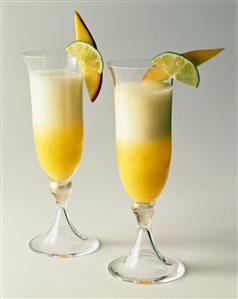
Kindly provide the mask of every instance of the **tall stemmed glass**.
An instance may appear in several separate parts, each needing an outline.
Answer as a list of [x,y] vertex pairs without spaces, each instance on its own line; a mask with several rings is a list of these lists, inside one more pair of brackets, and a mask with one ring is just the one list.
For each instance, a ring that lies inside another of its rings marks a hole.
[[99,245],[99,241],[94,237],[87,237],[82,235],[78,232],[70,221],[67,211],[67,201],[72,188],[71,177],[76,170],[79,164],[81,156],[83,141],[83,108],[82,85],[82,78],[79,66],[75,58],[69,55],[64,51],[38,50],[40,51],[31,51],[23,53],[23,57],[27,65],[29,73],[32,110],[33,129],[35,145],[38,159],[43,170],[50,180],[49,184],[50,190],[55,198],[57,206],[57,212],[55,222],[48,232],[40,235],[31,240],[29,244],[30,248],[35,252],[49,256],[62,257],[68,257],[84,255],[91,253],[98,249]]
[[157,83],[150,81],[142,82],[143,76],[150,66],[146,60],[122,60],[120,61],[112,61],[108,63],[113,79],[114,85],[115,107],[116,135],[116,153],[117,161],[120,177],[126,191],[133,201],[132,206],[132,210],[136,217],[138,225],[138,235],[134,246],[129,255],[121,257],[111,262],[109,266],[109,270],[112,275],[125,281],[143,284],[153,284],[175,280],[183,275],[185,271],[184,265],[176,259],[168,258],[161,254],[156,245],[151,229],[151,220],[155,211],[156,199],[162,190],[167,178],[171,156],[171,123],[172,101],[172,86],[171,82],[165,82]]

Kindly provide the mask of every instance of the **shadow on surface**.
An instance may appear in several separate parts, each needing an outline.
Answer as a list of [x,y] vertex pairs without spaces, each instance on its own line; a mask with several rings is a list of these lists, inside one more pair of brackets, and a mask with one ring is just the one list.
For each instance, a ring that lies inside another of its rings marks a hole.
[[100,240],[102,244],[103,247],[129,247],[129,248],[133,246],[135,240],[131,239],[126,239],[122,240],[118,239],[101,239],[100,237]]
[[195,274],[205,273],[210,274],[220,273],[224,273],[224,275],[231,274],[231,275],[236,274],[236,265],[234,260],[234,262],[228,261],[230,262],[222,261],[214,263],[205,263],[201,261],[196,262],[198,263],[192,262],[185,262],[187,275],[192,273]]
[[207,247],[213,247],[216,249],[223,249],[227,250],[227,249],[231,250],[236,251],[236,239],[237,239],[235,231],[227,230],[228,231],[224,231],[210,232],[203,232],[199,231],[199,232],[194,231],[193,233],[189,232],[183,232],[183,235],[178,236],[170,235],[165,238],[159,235],[159,232],[154,231],[154,235],[157,237],[158,235],[158,244],[164,247],[178,247],[195,248],[199,247],[204,249]]

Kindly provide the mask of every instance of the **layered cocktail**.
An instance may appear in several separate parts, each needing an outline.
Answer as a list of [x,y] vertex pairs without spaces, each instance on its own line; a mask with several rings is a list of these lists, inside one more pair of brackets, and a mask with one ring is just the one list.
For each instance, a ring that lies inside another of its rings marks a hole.
[[36,147],[37,155],[42,168],[47,175],[52,179],[61,182],[66,180],[73,174],[79,163],[82,151],[83,137],[83,118],[82,79],[82,75],[58,69],[54,70],[30,71],[30,80],[32,104],[34,138]]
[[171,126],[172,92],[172,87],[169,83],[139,82],[128,82],[115,85],[115,106],[116,128],[116,153],[119,171],[122,182],[128,194],[134,201],[138,202],[147,203],[154,202],[160,193],[166,181],[170,164],[171,152]]

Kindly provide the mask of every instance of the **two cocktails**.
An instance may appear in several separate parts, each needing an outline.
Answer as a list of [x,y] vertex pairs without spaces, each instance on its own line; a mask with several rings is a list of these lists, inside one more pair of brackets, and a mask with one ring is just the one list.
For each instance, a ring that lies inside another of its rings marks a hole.
[[[152,217],[154,213],[156,200],[163,188],[167,178],[171,156],[171,124],[172,102],[172,78],[177,79],[193,86],[197,86],[199,82],[199,76],[196,66],[217,54],[219,50],[210,50],[202,53],[198,51],[185,53],[181,55],[167,52],[156,56],[152,60],[153,66],[146,60],[138,60],[116,61],[108,63],[114,82],[116,130],[116,153],[119,171],[122,182],[128,194],[133,200],[132,208],[138,223],[138,235],[135,245],[130,254],[114,261],[108,266],[111,274],[126,281],[147,284],[170,281],[180,277],[184,274],[184,265],[178,261],[163,256],[157,248],[150,227]],[[56,200],[57,206],[57,216],[54,224],[48,232],[35,238],[30,242],[30,246],[35,252],[51,256],[64,257],[85,255],[93,252],[99,248],[99,241],[94,237],[85,236],[78,232],[69,220],[67,209],[67,200],[71,190],[71,178],[79,164],[83,145],[83,116],[82,81],[85,80],[91,101],[95,100],[101,88],[103,64],[101,55],[97,50],[96,43],[80,16],[76,12],[75,17],[77,41],[67,47],[68,54],[64,51],[33,51],[25,53],[24,57],[29,69],[32,107],[34,137],[37,155],[42,168],[50,179],[50,189]]]

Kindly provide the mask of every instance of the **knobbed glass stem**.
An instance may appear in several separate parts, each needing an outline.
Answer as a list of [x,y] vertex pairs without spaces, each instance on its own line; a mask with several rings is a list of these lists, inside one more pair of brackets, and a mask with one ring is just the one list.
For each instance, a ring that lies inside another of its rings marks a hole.
[[72,181],[61,183],[54,181],[50,181],[49,186],[50,186],[50,190],[54,197],[55,197],[57,205],[57,212],[54,224],[51,229],[49,234],[53,234],[54,237],[57,230],[59,234],[59,230],[68,226],[71,231],[78,237],[82,240],[86,240],[87,238],[82,236],[76,229],[71,222],[67,211],[67,201],[69,196],[72,191]]
[[109,270],[112,275],[125,281],[140,284],[156,284],[162,282],[166,282],[174,280],[183,275],[185,271],[185,269],[182,263],[174,259],[168,258],[162,255],[158,249],[153,235],[151,229],[151,224],[152,218],[155,212],[156,203],[142,204],[144,203],[133,203],[132,210],[136,217],[138,229],[137,238],[134,246],[131,250],[129,255],[121,257],[113,261],[109,266]]
[[154,237],[151,230],[151,224],[152,218],[155,212],[156,204],[156,203],[143,204],[139,203],[133,203],[132,208],[132,210],[136,217],[137,221],[138,228],[137,239],[134,247],[131,254],[134,254],[135,256],[139,256],[143,250],[156,255],[160,261],[166,264],[166,265],[170,265],[169,261],[166,260],[166,259],[159,251],[156,247]]
[[155,212],[156,203],[142,204],[144,203],[138,203],[134,202],[132,206],[132,210],[136,217],[138,226],[140,228],[150,229],[151,225],[152,218]]
[[54,181],[50,181],[49,185],[51,193],[55,197],[57,205],[61,205],[66,207],[66,203],[69,196],[72,191],[72,182],[70,181],[62,183],[61,183]]
[[30,241],[30,247],[34,252],[50,256],[65,258],[68,257],[85,255],[95,251],[95,250],[99,248],[100,243],[96,238],[92,237],[88,237],[81,235],[71,222],[68,215],[67,208],[67,201],[70,194],[72,190],[72,185],[71,181],[65,182],[60,183],[55,181],[50,181],[49,185],[51,192],[55,198],[57,206],[57,210],[55,219],[54,223],[48,232],[45,234],[40,235]]

